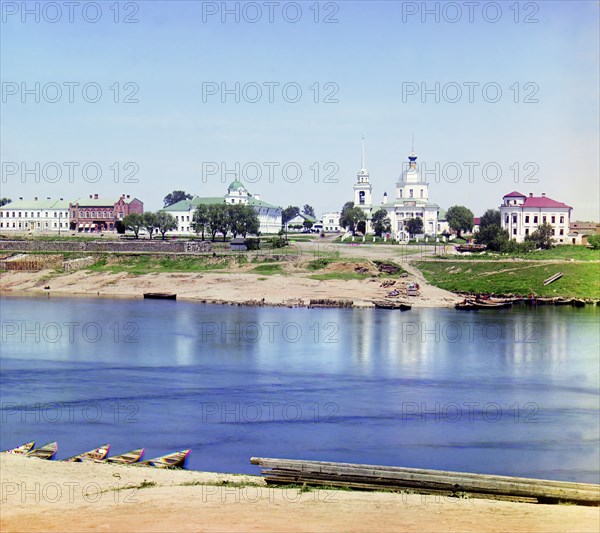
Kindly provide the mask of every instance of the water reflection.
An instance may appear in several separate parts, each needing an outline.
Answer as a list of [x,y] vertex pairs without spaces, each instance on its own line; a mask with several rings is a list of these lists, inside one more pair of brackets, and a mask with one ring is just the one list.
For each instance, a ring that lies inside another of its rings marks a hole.
[[[61,454],[75,453],[109,439],[117,451],[146,445],[153,454],[193,446],[190,467],[226,471],[257,472],[247,464],[251,454],[475,471],[597,482],[599,469],[598,374],[598,308],[519,308],[498,312],[461,313],[452,309],[414,309],[408,312],[360,309],[318,310],[215,306],[176,302],[73,299],[3,298],[0,388],[2,411],[1,447],[8,447],[32,439],[61,441]],[[63,404],[78,413],[74,420],[49,421],[35,404]],[[78,323],[72,334],[54,340],[50,323]],[[90,403],[103,411],[99,420],[86,419],[82,413]],[[103,331],[99,339],[92,340],[93,323]],[[134,424],[124,418],[134,407],[137,411]]]

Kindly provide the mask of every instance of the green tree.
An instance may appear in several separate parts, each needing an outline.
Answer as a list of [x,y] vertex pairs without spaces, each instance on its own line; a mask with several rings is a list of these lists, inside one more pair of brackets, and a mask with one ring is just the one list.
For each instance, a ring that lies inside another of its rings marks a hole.
[[288,207],[282,210],[282,220],[283,224],[285,224],[290,220],[300,213],[300,211],[299,207],[295,206],[288,206]]
[[242,204],[228,205],[230,228],[232,233],[235,238],[240,233],[245,239],[248,234],[259,234],[260,223],[259,219],[254,208],[248,205]]
[[303,227],[306,229],[311,229],[313,226],[313,222],[305,219],[303,223]]
[[178,228],[177,222],[174,216],[167,212],[163,211],[156,212],[156,226],[158,230],[162,236],[163,241],[167,232]]
[[372,224],[373,230],[375,235],[381,237],[385,233],[391,233],[391,222],[388,216],[387,217],[387,212],[383,209],[378,209],[372,216]]
[[145,211],[142,216],[142,221],[143,227],[147,230],[150,239],[152,239],[152,235],[157,226],[156,214],[149,211]]
[[359,228],[359,224],[366,221],[366,216],[362,209],[355,207],[347,207],[342,211],[342,215],[340,219],[340,225],[350,231],[351,231],[354,236]]
[[10,203],[13,201],[11,199],[4,197],[0,199],[0,207]]
[[132,231],[136,239],[138,239],[140,230],[144,227],[144,223],[143,216],[138,213],[133,213],[125,216],[122,221],[123,226],[127,229]]
[[480,225],[480,230],[474,234],[474,239],[476,243],[486,245],[489,250],[500,252],[506,252],[510,238],[508,231],[503,229],[498,225],[492,223],[483,226],[482,228]]
[[205,232],[208,228],[209,224],[209,210],[207,205],[203,204],[199,204],[193,214],[191,227],[192,227],[196,234],[202,233],[202,240],[206,239],[205,238]]
[[315,212],[313,207],[308,204],[305,204],[303,207],[302,212],[313,217],[315,217]]
[[423,233],[423,221],[421,217],[417,217],[413,218],[410,218],[406,220],[404,224],[410,236],[414,236],[414,235]]
[[592,249],[596,250],[600,249],[600,234],[594,234],[588,236],[587,240]]
[[533,242],[537,248],[545,249],[549,249],[553,246],[553,242],[554,230],[553,226],[548,223],[541,223],[534,232],[526,236],[525,240],[528,241]]
[[492,209],[488,209],[480,219],[480,225],[479,223],[480,230],[486,227],[491,225],[501,227],[501,214],[499,210]]
[[463,206],[452,206],[447,210],[446,219],[451,229],[457,232],[457,237],[461,238],[461,233],[470,231],[473,227],[473,219],[474,217],[472,211]]
[[208,206],[208,226],[212,237],[212,241],[215,241],[217,232],[221,232],[223,235],[223,241],[225,241],[227,233],[229,232],[230,226],[230,220],[228,206],[223,203],[221,204],[212,204]]
[[164,197],[163,202],[165,208],[170,206],[183,200],[190,199],[194,198],[189,194],[184,191],[178,190],[171,193]]

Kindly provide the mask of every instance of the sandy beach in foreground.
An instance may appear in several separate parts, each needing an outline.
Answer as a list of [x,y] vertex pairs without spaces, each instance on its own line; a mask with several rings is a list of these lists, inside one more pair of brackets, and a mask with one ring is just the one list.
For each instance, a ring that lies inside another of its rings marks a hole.
[[4,532],[39,531],[83,532],[88,531],[207,531],[302,531],[307,532],[334,531],[523,532],[597,532],[600,527],[600,512],[598,508],[569,505],[541,505],[484,500],[447,498],[421,495],[320,490],[301,492],[297,489],[278,489],[266,486],[262,477],[84,463],[69,464],[15,456],[1,455],[0,459],[1,505],[0,529]]

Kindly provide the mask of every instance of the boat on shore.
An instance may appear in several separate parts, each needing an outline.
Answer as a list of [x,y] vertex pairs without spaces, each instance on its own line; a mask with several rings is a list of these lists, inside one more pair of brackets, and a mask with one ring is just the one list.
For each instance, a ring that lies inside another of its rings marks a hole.
[[403,302],[392,301],[388,300],[375,300],[372,302],[376,308],[381,309],[398,310],[404,311],[409,310],[413,307],[411,305]]
[[512,301],[495,301],[489,300],[487,301],[471,299],[465,299],[464,301],[459,303],[455,304],[455,308],[459,310],[471,310],[494,309],[506,309],[512,307]]
[[108,443],[97,448],[62,460],[62,461],[67,462],[76,462],[97,461],[102,461],[107,457],[110,447]]
[[144,299],[151,299],[172,300],[176,300],[176,296],[178,296],[174,293],[144,293],[143,295]]
[[58,446],[57,442],[50,442],[39,448],[33,449],[26,453],[26,457],[33,457],[41,459],[48,460],[52,459],[58,450]]
[[187,457],[191,451],[191,449],[180,451],[144,461],[136,464],[143,466],[150,466],[158,468],[182,468],[184,464]]
[[24,455],[28,453],[28,452],[32,450],[35,444],[35,441],[32,441],[15,448],[2,451],[1,453],[4,453],[18,455]]
[[137,448],[139,449],[132,450],[123,454],[107,458],[102,460],[96,462],[101,462],[113,464],[133,464],[138,462],[141,458],[144,452],[145,448]]

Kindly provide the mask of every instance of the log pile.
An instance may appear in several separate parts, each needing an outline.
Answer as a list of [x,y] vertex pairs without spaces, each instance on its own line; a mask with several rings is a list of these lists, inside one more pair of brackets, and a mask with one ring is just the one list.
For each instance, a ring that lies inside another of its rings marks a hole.
[[503,476],[420,469],[343,463],[264,458],[252,457],[250,463],[261,466],[261,472],[268,484],[281,485],[294,484],[351,488],[363,490],[375,490],[410,491],[422,494],[438,494],[446,496],[464,496],[512,501],[546,503],[570,503],[595,506],[600,505],[600,485]]

